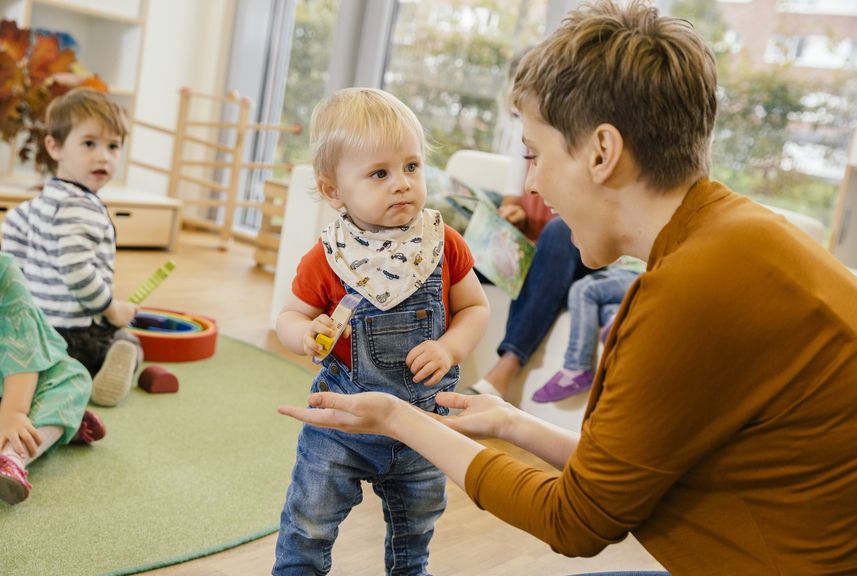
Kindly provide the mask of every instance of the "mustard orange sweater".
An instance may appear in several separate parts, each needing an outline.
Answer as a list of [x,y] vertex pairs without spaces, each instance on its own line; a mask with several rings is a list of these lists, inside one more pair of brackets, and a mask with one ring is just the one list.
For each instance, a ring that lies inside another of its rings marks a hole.
[[704,180],[692,188],[653,246],[647,270],[629,290],[602,358],[588,404],[579,445],[559,476],[534,470],[495,450],[482,450],[466,472],[466,490],[479,506],[548,542],[554,550],[567,555],[592,556],[631,533],[674,575],[782,575],[857,574],[857,279],[818,244],[778,216],[715,182]]

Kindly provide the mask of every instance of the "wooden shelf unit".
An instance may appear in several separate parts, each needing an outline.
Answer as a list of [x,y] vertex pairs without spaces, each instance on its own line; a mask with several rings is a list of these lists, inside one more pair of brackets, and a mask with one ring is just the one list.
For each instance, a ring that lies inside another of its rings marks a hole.
[[[0,17],[16,21],[19,27],[67,33],[75,40],[79,48],[78,61],[88,70],[98,75],[107,83],[111,97],[125,109],[129,119],[135,117],[136,103],[148,5],[148,0],[0,0]],[[0,147],[4,151],[0,160],[0,172],[5,172],[6,176],[14,173],[33,174],[32,165],[22,166],[17,159],[17,146],[13,147],[3,143]],[[124,156],[117,171],[117,180],[124,184],[127,174],[127,161]],[[130,147],[130,133],[125,145],[126,154]]]

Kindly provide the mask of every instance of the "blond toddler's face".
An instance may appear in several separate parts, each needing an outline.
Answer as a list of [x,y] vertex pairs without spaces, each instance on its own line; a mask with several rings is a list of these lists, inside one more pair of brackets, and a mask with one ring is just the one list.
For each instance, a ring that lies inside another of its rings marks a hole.
[[327,201],[336,209],[344,207],[352,220],[359,228],[366,230],[403,226],[413,221],[425,206],[426,192],[421,142],[416,134],[410,134],[399,148],[385,145],[372,149],[344,149],[335,172],[335,181],[320,181],[320,190]]
[[80,184],[97,193],[113,176],[122,149],[122,139],[116,134],[106,128],[96,118],[89,118],[73,127],[62,145],[58,145],[50,136],[46,140],[46,147],[50,155],[58,164],[56,176],[61,179],[72,181]]

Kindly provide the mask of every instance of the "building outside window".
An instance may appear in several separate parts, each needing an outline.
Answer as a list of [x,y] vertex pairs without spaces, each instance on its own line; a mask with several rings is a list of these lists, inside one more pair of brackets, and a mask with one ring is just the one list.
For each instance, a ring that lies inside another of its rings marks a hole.
[[853,55],[857,41],[857,2],[848,0],[673,0],[668,8],[671,13],[691,20],[716,52],[721,95],[713,149],[713,176],[737,190],[765,203],[801,212],[817,218],[830,229],[845,167],[848,146],[857,121],[857,69]]

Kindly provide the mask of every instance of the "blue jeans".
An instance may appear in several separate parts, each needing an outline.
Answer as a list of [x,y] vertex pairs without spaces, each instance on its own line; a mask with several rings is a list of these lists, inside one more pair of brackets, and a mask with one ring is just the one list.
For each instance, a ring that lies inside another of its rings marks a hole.
[[532,263],[518,298],[511,302],[504,338],[498,347],[497,353],[501,356],[506,352],[512,352],[518,359],[523,367],[537,348],[566,304],[570,285],[594,271],[582,264],[579,251],[570,240],[571,231],[565,222],[557,216],[546,225],[538,239]]
[[580,371],[593,369],[593,361],[597,346],[599,326],[605,324],[617,310],[629,287],[638,276],[636,272],[619,268],[608,268],[593,273],[573,284],[568,292],[568,307],[571,314],[571,324],[569,338],[563,365],[565,369]]
[[[273,576],[325,574],[331,569],[331,551],[341,523],[353,507],[362,501],[361,481],[368,481],[381,499],[387,530],[385,541],[386,574],[416,576],[427,574],[429,547],[435,523],[446,507],[445,477],[442,472],[409,447],[384,436],[351,434],[305,425],[299,435],[297,456],[282,515]],[[415,382],[404,360],[410,350],[427,339],[437,340],[445,330],[445,310],[442,299],[442,263],[416,292],[403,302],[388,311],[380,311],[363,299],[351,317],[351,370],[331,355],[325,359],[321,370],[314,380],[312,390],[351,394],[366,391],[380,391],[395,395],[427,411],[446,413],[435,401],[437,392],[455,389],[460,369],[455,365],[434,387]]]
[[385,565],[387,574],[418,576],[427,574],[429,547],[436,521],[445,509],[445,477],[440,471],[417,453],[401,443],[375,436],[350,434],[305,425],[300,435],[294,471],[281,518],[281,526],[276,548],[276,562],[272,573],[277,576],[286,575],[327,574],[332,566],[331,552],[341,523],[352,509],[362,501],[362,480],[369,481],[380,498],[387,529],[385,540]]

